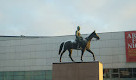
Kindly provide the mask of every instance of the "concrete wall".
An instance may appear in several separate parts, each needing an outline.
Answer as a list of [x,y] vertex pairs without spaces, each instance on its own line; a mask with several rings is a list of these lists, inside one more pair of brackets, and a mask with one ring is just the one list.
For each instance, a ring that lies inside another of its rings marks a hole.
[[53,63],[53,69],[52,80],[103,80],[103,66],[100,62],[96,61],[91,61],[93,62],[86,62],[72,63],[74,62],[70,63],[71,62],[63,63]]
[[[59,62],[59,57],[58,53],[59,47],[62,41],[70,40],[75,39],[75,36],[70,36],[52,37],[7,37],[9,36],[2,37],[1,35],[0,40],[0,71],[17,71],[44,70],[51,70],[52,68],[52,63],[57,62]],[[97,60],[102,62],[105,69],[106,68],[129,68],[136,67],[136,63],[126,63],[125,42],[125,36],[124,32],[115,32],[113,33],[101,33],[97,35],[99,35],[101,39],[98,41],[97,42],[94,38],[91,42],[91,50],[95,53],[96,59]],[[79,62],[80,60],[81,51],[74,50],[72,56],[75,61]],[[93,59],[92,55],[86,51],[84,54],[83,59],[85,62],[90,61],[94,60]],[[71,61],[68,55],[68,51],[66,52],[65,52],[62,58],[62,62],[71,62]],[[83,35],[83,37],[86,37],[88,35]]]

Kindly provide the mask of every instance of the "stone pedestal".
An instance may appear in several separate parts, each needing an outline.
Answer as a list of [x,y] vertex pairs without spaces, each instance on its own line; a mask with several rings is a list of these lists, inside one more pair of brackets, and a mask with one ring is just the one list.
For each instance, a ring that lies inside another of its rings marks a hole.
[[80,62],[72,63],[74,62],[62,63],[53,63],[53,72],[52,77],[53,79],[51,80],[103,80],[103,64],[98,61],[93,61],[95,62]]

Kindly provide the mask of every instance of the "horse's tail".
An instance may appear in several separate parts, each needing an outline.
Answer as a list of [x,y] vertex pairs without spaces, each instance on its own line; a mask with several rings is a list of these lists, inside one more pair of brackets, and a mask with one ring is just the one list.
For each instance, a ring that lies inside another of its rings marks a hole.
[[59,49],[59,56],[61,52],[64,44],[64,42],[62,42]]

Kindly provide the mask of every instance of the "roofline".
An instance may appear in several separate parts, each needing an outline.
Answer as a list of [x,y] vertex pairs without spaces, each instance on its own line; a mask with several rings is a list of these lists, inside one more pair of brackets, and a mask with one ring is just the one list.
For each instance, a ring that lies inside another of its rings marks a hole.
[[[75,36],[73,35],[67,35],[55,36],[26,36],[23,35],[19,36],[0,36],[1,37],[18,37],[31,38],[47,38],[54,37],[58,37],[71,36]],[[124,32],[130,32],[128,31],[118,31],[116,32],[109,32],[97,33],[100,34],[107,33],[111,33]],[[136,30],[129,30],[132,31],[136,31]],[[89,35],[87,34],[81,34],[84,35]]]

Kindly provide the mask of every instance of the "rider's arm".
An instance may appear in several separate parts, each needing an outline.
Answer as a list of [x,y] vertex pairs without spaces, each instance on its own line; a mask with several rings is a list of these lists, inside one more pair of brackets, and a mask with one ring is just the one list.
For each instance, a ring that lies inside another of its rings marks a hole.
[[75,37],[79,37],[79,32],[77,30],[75,35],[77,36]]

